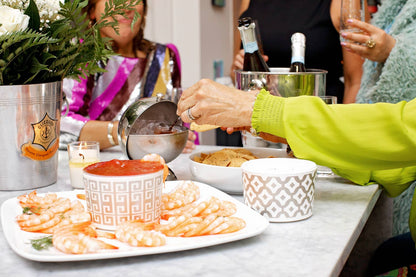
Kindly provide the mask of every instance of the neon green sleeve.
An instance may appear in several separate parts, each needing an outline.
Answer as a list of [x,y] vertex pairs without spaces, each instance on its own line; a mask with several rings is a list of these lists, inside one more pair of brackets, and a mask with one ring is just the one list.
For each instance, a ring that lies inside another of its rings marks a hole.
[[259,93],[255,103],[252,118],[252,126],[259,132],[264,132],[286,138],[296,157],[315,161],[316,163],[330,167],[338,174],[360,185],[376,182],[384,186],[390,195],[397,195],[407,188],[410,182],[416,180],[416,100],[394,104],[383,103],[369,104],[325,105],[318,97],[306,96],[284,98],[273,96],[264,90]]
[[[316,163],[330,167],[338,174],[358,184],[364,185],[374,182],[380,184],[392,196],[397,196],[409,186],[416,178],[416,99],[409,102],[402,102],[395,104],[382,103],[370,104],[326,105],[317,97],[305,96],[286,98],[272,96],[267,92],[263,90],[258,94],[254,107],[252,117],[252,126],[259,132],[264,132],[286,138],[296,157],[315,161]],[[413,239],[416,241],[416,194],[414,194],[410,213],[409,224]]]

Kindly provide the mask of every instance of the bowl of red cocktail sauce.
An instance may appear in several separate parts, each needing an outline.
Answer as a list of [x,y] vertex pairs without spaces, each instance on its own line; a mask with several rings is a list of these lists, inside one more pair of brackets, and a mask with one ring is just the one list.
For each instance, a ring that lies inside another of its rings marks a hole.
[[164,166],[162,163],[154,161],[132,160],[109,160],[111,161],[99,162],[86,167],[83,171],[83,178],[85,187],[87,208],[91,215],[93,224],[101,229],[114,230],[122,222],[128,220],[142,220],[145,222],[158,222],[160,219],[162,190],[163,184],[163,174]]

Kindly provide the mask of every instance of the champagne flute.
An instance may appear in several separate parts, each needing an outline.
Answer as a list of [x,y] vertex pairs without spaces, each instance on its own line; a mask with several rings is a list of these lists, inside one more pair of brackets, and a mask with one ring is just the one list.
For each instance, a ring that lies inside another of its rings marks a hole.
[[[341,3],[340,29],[340,33],[345,32],[361,33],[362,31],[360,29],[356,28],[352,28],[348,25],[347,20],[350,19],[355,19],[366,22],[366,5],[365,0],[342,0]],[[340,39],[342,42],[347,40],[341,36],[340,35]]]
[[335,96],[318,96],[327,104],[337,104],[337,97]]

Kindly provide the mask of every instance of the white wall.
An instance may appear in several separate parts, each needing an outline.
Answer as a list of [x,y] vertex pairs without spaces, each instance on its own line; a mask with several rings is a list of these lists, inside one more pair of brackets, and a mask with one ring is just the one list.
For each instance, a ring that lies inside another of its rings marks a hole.
[[224,74],[228,75],[232,60],[233,35],[232,24],[232,1],[226,1],[225,7],[215,7],[211,5],[211,0],[150,0],[145,35],[148,39],[163,43],[174,43],[178,48],[181,56],[182,64],[182,85],[185,89],[202,78],[213,78],[213,64],[214,60],[224,60]]
[[[214,68],[213,64],[215,60],[223,60],[224,64],[224,74],[226,77],[229,73],[233,57],[233,26],[232,21],[233,9],[232,5],[234,1],[226,0],[226,7],[213,7],[210,0],[148,0],[149,9],[146,21],[145,38],[162,43],[173,43],[178,47],[180,54],[182,66],[182,87],[186,88],[203,78],[214,79]],[[215,144],[215,131],[202,133],[201,143],[206,144]]]

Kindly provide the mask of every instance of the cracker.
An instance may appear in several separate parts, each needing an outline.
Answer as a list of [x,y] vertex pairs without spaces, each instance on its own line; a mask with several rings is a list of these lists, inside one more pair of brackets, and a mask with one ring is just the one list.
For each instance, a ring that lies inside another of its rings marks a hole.
[[206,124],[200,125],[194,122],[191,122],[190,126],[190,130],[198,132],[203,132],[215,129],[219,127],[220,126]]
[[242,164],[248,160],[240,157],[235,157],[237,158],[234,158],[230,160],[230,164],[227,166],[232,167],[241,167]]
[[225,148],[218,151],[208,154],[203,153],[199,156],[194,157],[194,161],[199,162],[205,164],[218,166],[231,167],[239,167],[245,162],[252,159],[256,159],[259,157],[254,156],[251,151],[246,149],[241,149]]

